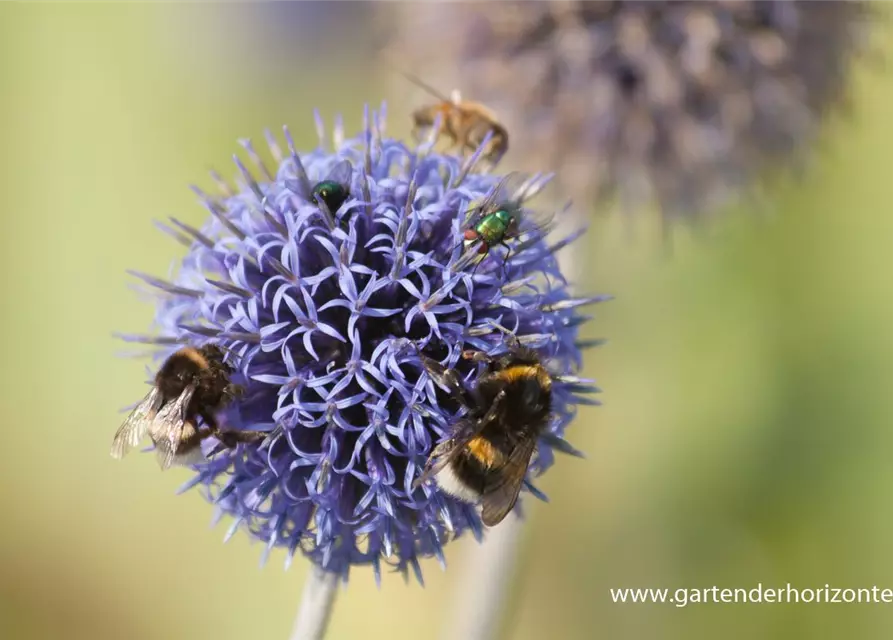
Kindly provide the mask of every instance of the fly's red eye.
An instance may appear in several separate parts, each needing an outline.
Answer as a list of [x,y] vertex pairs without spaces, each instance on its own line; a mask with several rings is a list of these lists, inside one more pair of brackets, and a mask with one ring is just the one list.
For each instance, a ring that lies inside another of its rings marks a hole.
[[464,232],[464,239],[468,241],[474,240],[478,238],[478,233],[473,229],[466,229]]

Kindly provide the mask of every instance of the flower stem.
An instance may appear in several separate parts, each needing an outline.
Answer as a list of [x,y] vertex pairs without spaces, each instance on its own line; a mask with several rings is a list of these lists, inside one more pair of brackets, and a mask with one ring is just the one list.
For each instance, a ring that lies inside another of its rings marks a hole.
[[307,578],[302,596],[300,607],[291,633],[290,640],[320,640],[324,637],[331,615],[337,594],[338,580],[338,575],[313,566]]
[[466,555],[457,587],[451,622],[442,638],[446,640],[489,640],[498,636],[509,585],[512,581],[522,533],[522,521],[513,513],[497,526],[489,530],[483,543],[471,545]]

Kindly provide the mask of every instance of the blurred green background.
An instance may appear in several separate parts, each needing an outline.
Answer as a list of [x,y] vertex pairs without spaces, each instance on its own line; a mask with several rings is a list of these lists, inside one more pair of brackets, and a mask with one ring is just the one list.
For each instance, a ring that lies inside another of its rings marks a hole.
[[[581,290],[614,293],[618,299],[599,308],[586,336],[610,338],[609,344],[590,353],[586,369],[604,387],[604,407],[583,411],[568,435],[589,459],[562,459],[540,482],[552,504],[527,502],[529,519],[505,637],[628,638],[889,638],[893,632],[892,605],[614,605],[609,587],[820,586],[893,588],[893,126],[893,76],[876,69],[854,74],[852,113],[832,123],[803,182],[781,185],[760,213],[743,206],[711,229],[709,240],[678,233],[672,258],[664,256],[654,219],[642,218],[632,238],[616,216],[596,222],[578,259],[583,260]],[[302,147],[313,146],[312,106],[328,117],[341,109],[351,130],[359,126],[362,103],[388,97],[387,69],[368,69],[362,47],[342,38],[303,52],[269,33],[248,8],[231,5],[2,5],[0,11],[3,244],[3,462],[0,466],[0,626],[1,638],[286,638],[307,570],[303,561],[283,573],[281,551],[259,571],[260,546],[239,535],[222,547],[223,526],[208,530],[212,509],[196,492],[173,496],[188,471],[159,474],[151,455],[114,462],[107,453],[123,408],[143,394],[144,362],[120,358],[112,331],[146,331],[153,311],[127,289],[127,267],[165,276],[183,249],[151,226],[172,213],[196,225],[205,215],[185,185],[206,182],[206,167],[230,170],[236,140],[288,122]],[[337,605],[330,637],[433,638],[451,612],[449,601],[468,540],[448,546],[449,572],[427,561],[425,589],[388,574],[377,591],[370,569],[357,569]],[[391,134],[408,131],[407,104],[391,104]],[[888,42],[892,31],[885,26],[875,41]]]

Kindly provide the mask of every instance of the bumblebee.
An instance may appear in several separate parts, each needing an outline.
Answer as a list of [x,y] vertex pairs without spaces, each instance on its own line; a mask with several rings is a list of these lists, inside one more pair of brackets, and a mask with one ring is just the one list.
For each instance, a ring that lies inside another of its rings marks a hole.
[[440,115],[439,129],[434,132],[437,138],[446,137],[460,153],[473,152],[478,149],[489,131],[491,137],[482,155],[493,165],[497,164],[508,149],[508,131],[499,121],[495,113],[483,104],[462,99],[459,91],[453,91],[450,97],[445,96],[413,75],[404,72],[406,78],[439,100],[439,102],[418,108],[412,114],[414,136],[419,140],[435,125]]
[[551,394],[553,378],[543,366],[537,353],[523,346],[512,336],[507,354],[496,359],[477,351],[464,351],[463,358],[486,363],[486,368],[473,388],[466,388],[456,371],[444,368],[440,363],[420,354],[423,366],[434,381],[448,392],[468,412],[454,427],[453,435],[433,449],[424,469],[415,486],[433,478],[442,490],[464,501],[482,504],[481,518],[486,526],[493,526],[501,522],[514,507],[538,440],[546,435],[552,416]]
[[[186,347],[175,352],[163,363],[155,378],[153,387],[116,432],[111,449],[112,458],[120,459],[147,435],[153,441],[161,468],[166,469],[175,464],[195,464],[205,460],[200,443],[212,435],[226,447],[233,448],[240,442],[252,442],[267,437],[267,432],[219,429],[215,415],[242,392],[242,388],[229,382],[233,369],[224,362],[224,351],[211,343],[200,348]],[[198,425],[199,418],[203,421],[203,426]]]

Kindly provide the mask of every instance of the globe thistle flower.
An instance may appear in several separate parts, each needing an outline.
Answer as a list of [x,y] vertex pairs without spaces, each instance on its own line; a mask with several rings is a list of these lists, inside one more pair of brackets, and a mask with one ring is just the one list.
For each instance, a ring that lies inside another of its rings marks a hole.
[[462,88],[463,97],[485,103],[499,113],[510,134],[509,159],[529,167],[554,167],[577,201],[617,199],[627,209],[654,202],[668,215],[707,213],[743,190],[771,166],[800,164],[827,112],[845,101],[849,63],[867,45],[866,29],[872,11],[864,1],[791,2],[786,0],[710,2],[684,1],[480,2],[461,5],[428,3],[402,5],[387,19],[393,26],[388,59],[413,59],[414,70],[434,86]]
[[[310,55],[324,51],[327,57],[337,58],[342,53],[354,56],[371,50],[374,35],[363,25],[368,23],[374,8],[370,3],[353,0],[342,0],[336,3],[325,0],[303,0],[297,2],[251,3],[236,7],[231,24],[233,29],[239,31],[240,37],[255,40],[252,44],[259,50],[268,54],[264,61],[274,67],[280,67],[275,54],[289,52],[293,54]],[[351,47],[344,47],[344,41],[350,41]]]
[[[384,111],[366,115],[362,134],[346,140],[339,120],[330,151],[318,113],[319,147],[299,155],[286,128],[287,152],[268,131],[266,140],[276,166],[271,170],[249,141],[242,141],[251,169],[237,156],[239,183],[235,188],[214,173],[217,195],[194,189],[211,216],[200,229],[174,219],[162,227],[189,249],[170,281],[141,276],[155,291],[157,335],[124,337],[157,345],[163,358],[182,345],[220,344],[237,368],[232,381],[244,387],[243,397],[223,410],[219,420],[225,428],[268,431],[267,439],[225,448],[209,438],[204,447],[209,460],[193,466],[196,474],[182,489],[199,487],[222,515],[234,517],[226,538],[241,528],[266,545],[264,557],[276,546],[287,549],[287,566],[298,549],[325,571],[346,577],[352,565],[370,564],[378,578],[383,564],[420,578],[419,557],[435,556],[443,562],[443,544],[469,531],[480,539],[483,525],[474,507],[450,497],[431,484],[413,488],[434,445],[448,437],[462,410],[422,367],[420,354],[436,359],[473,384],[480,366],[460,357],[464,349],[500,354],[507,349],[501,327],[510,329],[525,346],[535,349],[554,372],[551,438],[540,443],[524,484],[529,492],[542,498],[532,479],[553,464],[553,446],[566,453],[576,453],[562,438],[578,403],[593,404],[594,385],[574,375],[586,344],[577,340],[578,327],[589,318],[580,311],[601,297],[573,297],[553,254],[579,234],[550,243],[531,218],[523,217],[509,260],[495,250],[484,256],[462,242],[468,209],[495,189],[501,177],[474,172],[480,151],[465,160],[432,152],[433,140],[414,148],[384,136]],[[348,199],[331,211],[327,199],[314,197],[313,187],[348,162]],[[526,205],[550,180],[536,174],[525,181],[517,194]]]

